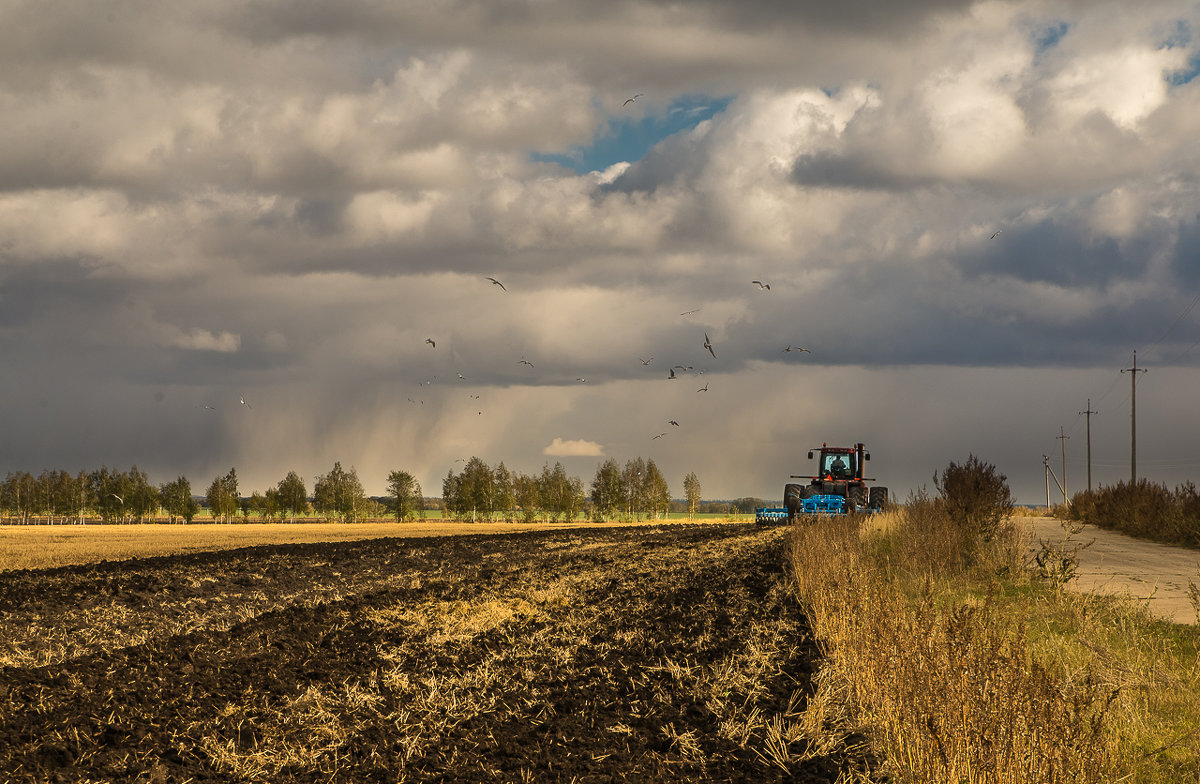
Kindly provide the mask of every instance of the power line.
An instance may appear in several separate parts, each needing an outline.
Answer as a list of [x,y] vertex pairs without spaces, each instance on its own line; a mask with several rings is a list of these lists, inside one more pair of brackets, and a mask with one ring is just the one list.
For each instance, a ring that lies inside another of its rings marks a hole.
[[1200,293],[1198,293],[1189,304],[1155,342],[1149,348],[1153,348],[1159,345],[1197,304],[1200,300]]

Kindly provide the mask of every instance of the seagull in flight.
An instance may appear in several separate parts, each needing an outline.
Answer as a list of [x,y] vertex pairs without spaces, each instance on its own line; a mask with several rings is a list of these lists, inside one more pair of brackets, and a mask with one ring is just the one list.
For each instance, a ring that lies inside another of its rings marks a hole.
[[646,366],[650,365],[653,360],[653,354],[647,359],[638,357],[642,365]]
[[519,362],[521,364],[528,365],[526,366],[532,367],[534,366],[532,362],[531,362],[526,359],[522,358]]
[[201,408],[212,411],[215,411],[216,409],[210,405],[206,404],[203,404]]
[[486,277],[486,279],[490,281],[494,284],[500,287],[502,290],[506,291],[506,287],[499,281],[493,277]]
[[693,366],[687,366],[677,365],[673,368],[679,369],[685,372],[693,370]]
[[703,345],[710,353],[714,358],[716,358],[714,349],[713,348],[708,335],[705,332],[705,340]]
[[252,409],[252,406],[244,400],[244,396],[239,398],[241,405],[245,405],[248,409]]
[[806,353],[812,353],[809,349],[789,344],[788,347],[782,350],[784,352],[790,352],[794,351]]
[[699,308],[691,310],[678,314],[681,316],[684,316],[692,314],[699,312],[702,308]]
[[674,420],[669,420],[669,424],[677,427],[680,426],[678,422]]
[[636,101],[638,97],[642,97],[645,95],[640,93],[627,99],[622,105],[625,106]]
[[995,239],[1002,231],[1002,229],[999,229],[992,234],[989,239]]
[[666,433],[661,433],[651,438],[653,439],[651,440],[655,440],[662,437],[666,435]]
[[123,506],[125,504],[123,497],[113,493],[108,494],[112,497],[116,498],[120,501]]
[[431,338],[427,338],[425,342],[435,348],[436,348],[436,342]]
[[464,375],[460,373],[457,374],[459,380],[466,380]]
[[581,383],[586,383],[586,378],[580,377],[576,379],[576,380]]
[[753,280],[752,283],[757,284],[761,289],[770,290],[770,284],[763,282],[759,280]]
[[669,380],[673,380],[677,378],[674,367],[673,369],[672,367],[669,372]]
[[707,392],[709,387],[710,386],[706,383],[707,384],[703,387],[697,390],[697,392]]

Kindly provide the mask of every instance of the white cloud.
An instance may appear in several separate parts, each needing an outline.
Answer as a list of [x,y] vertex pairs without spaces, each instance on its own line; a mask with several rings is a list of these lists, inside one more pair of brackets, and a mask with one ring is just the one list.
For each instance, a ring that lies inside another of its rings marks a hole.
[[162,328],[164,345],[191,350],[208,351],[223,353],[230,353],[237,352],[241,346],[241,336],[232,332],[224,331],[216,333],[202,328],[193,328],[186,330],[164,325]]
[[553,441],[543,449],[543,454],[549,456],[571,457],[590,456],[600,457],[605,455],[603,446],[596,442],[581,439],[575,440],[564,440],[560,437],[555,437]]

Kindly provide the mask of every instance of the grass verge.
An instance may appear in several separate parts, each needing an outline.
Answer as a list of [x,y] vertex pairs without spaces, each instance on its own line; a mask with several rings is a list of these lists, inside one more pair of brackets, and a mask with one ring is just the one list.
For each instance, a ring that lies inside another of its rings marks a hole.
[[804,522],[792,532],[791,556],[798,593],[824,653],[826,676],[842,683],[850,709],[896,782],[1139,782],[1146,784],[1200,781],[1200,629],[1154,620],[1141,608],[1110,598],[1066,592],[1063,580],[1031,569],[1011,530],[1003,529],[987,541],[964,536],[933,499],[918,498],[883,519],[830,518]]

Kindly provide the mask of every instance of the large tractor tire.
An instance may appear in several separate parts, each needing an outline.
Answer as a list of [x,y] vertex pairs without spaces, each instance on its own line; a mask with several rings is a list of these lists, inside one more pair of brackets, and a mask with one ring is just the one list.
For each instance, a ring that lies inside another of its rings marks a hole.
[[873,510],[882,510],[887,507],[889,500],[889,492],[887,487],[875,486],[869,489],[868,503],[868,507]]
[[848,487],[846,495],[846,510],[848,514],[853,514],[859,510],[866,507],[868,502],[867,488],[860,485],[852,485]]
[[784,505],[787,511],[789,523],[794,523],[799,515],[803,500],[807,497],[807,486],[799,484],[790,483],[785,485],[784,498]]

